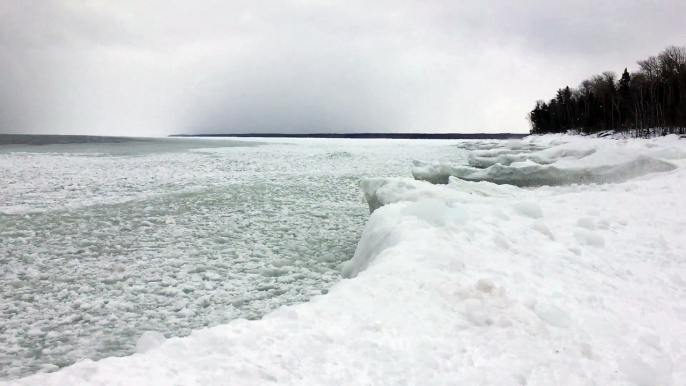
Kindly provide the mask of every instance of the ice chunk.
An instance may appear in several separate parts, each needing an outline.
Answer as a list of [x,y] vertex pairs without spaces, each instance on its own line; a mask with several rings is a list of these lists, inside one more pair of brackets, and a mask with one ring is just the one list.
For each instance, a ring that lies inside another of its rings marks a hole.
[[388,179],[381,178],[366,179],[361,181],[361,186],[371,213],[387,203],[396,202],[400,201],[409,194],[418,189],[417,182],[410,180]]
[[[406,178],[370,178],[361,181],[361,186],[371,213],[384,205],[406,201],[412,202],[427,198],[437,198],[449,203],[457,201],[468,201],[472,198],[470,193],[477,193],[483,195],[498,195],[502,191],[507,190],[492,184],[488,184],[497,189],[476,186],[477,184],[461,181],[456,184],[452,182],[460,180],[451,179],[450,185],[434,185],[424,181],[418,181]],[[471,186],[462,186],[467,183]]]
[[531,218],[538,219],[543,217],[543,213],[541,209],[537,204],[530,202],[519,202],[513,205],[513,206],[520,214]]
[[532,230],[533,229],[542,234],[548,237],[551,241],[552,241],[556,240],[553,234],[550,230],[544,223],[540,221],[536,221],[532,226]]
[[505,214],[502,210],[498,209],[494,209],[492,213],[493,213],[494,216],[502,220],[509,221],[510,219],[510,217]]
[[599,234],[595,232],[584,230],[580,230],[573,233],[575,238],[579,244],[584,245],[592,246],[594,247],[601,248],[605,246],[605,239]]
[[660,345],[661,339],[659,335],[652,333],[645,333],[639,336],[639,340],[647,345],[652,347],[658,350],[660,350]]
[[342,274],[344,278],[353,278],[362,271],[383,251],[397,244],[403,240],[398,229],[404,229],[400,223],[401,219],[413,217],[423,221],[434,227],[440,227],[449,222],[454,225],[467,223],[469,216],[467,212],[461,205],[450,207],[441,199],[431,197],[427,198],[420,198],[416,201],[384,206],[374,211],[371,215],[364,229],[353,258],[343,265]]
[[496,234],[493,236],[493,240],[495,244],[496,245],[503,249],[509,249],[509,244],[505,238],[502,235]]
[[455,190],[472,195],[476,195],[484,197],[511,197],[517,194],[517,188],[515,187],[503,185],[498,185],[487,182],[476,182],[468,181],[453,177],[450,177],[449,187]]
[[659,148],[649,152],[649,155],[656,158],[673,160],[677,160],[686,159],[686,149],[679,147],[670,147],[666,148]]
[[145,353],[157,348],[163,344],[166,340],[163,334],[153,331],[146,331],[138,340],[136,344],[136,353]]
[[482,300],[471,298],[464,301],[465,312],[467,317],[474,325],[481,326],[489,325],[493,324],[487,309],[485,308]]
[[374,258],[385,250],[399,243],[402,239],[398,233],[396,227],[400,216],[401,206],[391,205],[377,209],[372,213],[364,229],[359,242],[352,259],[345,263],[342,269],[342,276],[345,278],[352,278],[356,276],[367,267]]
[[509,140],[504,143],[504,147],[508,149],[515,150],[522,149],[526,147],[528,145],[521,141],[515,140]]
[[501,149],[497,151],[490,151],[472,152],[468,157],[468,164],[473,167],[483,169],[499,164],[505,166],[520,167],[533,164],[536,165],[544,165],[551,164],[561,159],[569,158],[574,159],[580,159],[589,156],[597,151],[593,148],[585,148],[581,149],[573,148],[569,148],[562,146],[535,152],[522,152],[518,153],[510,151],[504,151]]
[[481,292],[486,293],[490,293],[495,287],[495,285],[492,280],[488,279],[482,279],[477,282],[475,288]]
[[433,184],[448,184],[450,176],[459,177],[473,173],[476,169],[471,168],[454,166],[443,163],[430,163],[414,160],[414,166],[412,169],[412,174],[415,179],[429,182]]
[[537,302],[533,308],[534,313],[542,320],[552,325],[559,327],[569,327],[574,323],[570,315],[555,305]]
[[505,166],[500,164],[496,164],[486,169],[462,176],[456,177],[471,181],[487,181],[499,184],[508,184],[522,187],[566,185],[570,184],[611,183],[619,183],[651,173],[672,171],[677,167],[670,163],[646,156],[640,156],[631,160],[613,165],[589,166],[588,167],[563,165],[534,165],[519,167]]
[[673,284],[677,285],[682,287],[686,285],[684,281],[680,275],[678,273],[674,272],[670,275],[670,278]]
[[596,228],[595,223],[594,223],[592,218],[586,217],[582,217],[584,218],[580,218],[577,222],[577,226],[592,231],[596,230]]
[[446,215],[448,210],[446,203],[442,200],[434,198],[425,198],[411,204],[404,208],[401,214],[406,215],[413,216],[425,221],[434,226],[441,226],[445,224]]
[[655,369],[636,356],[630,356],[621,361],[618,368],[626,375],[630,382],[641,386],[656,385],[658,380],[658,375]]
[[521,162],[514,162],[510,164],[510,166],[515,167],[524,167],[539,166],[541,165],[531,160],[527,160],[529,159],[526,160]]

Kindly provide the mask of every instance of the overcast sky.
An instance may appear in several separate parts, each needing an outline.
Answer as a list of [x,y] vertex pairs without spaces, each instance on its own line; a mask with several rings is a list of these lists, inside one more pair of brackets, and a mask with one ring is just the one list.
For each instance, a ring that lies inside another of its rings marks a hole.
[[528,132],[526,117],[537,99],[550,99],[560,85],[576,86],[583,79],[606,70],[636,69],[635,61],[656,54],[668,45],[686,45],[686,1],[532,0],[507,1],[485,0],[451,1],[339,1],[99,0],[3,0],[0,4],[0,133],[44,133],[157,136],[177,133],[248,132]]

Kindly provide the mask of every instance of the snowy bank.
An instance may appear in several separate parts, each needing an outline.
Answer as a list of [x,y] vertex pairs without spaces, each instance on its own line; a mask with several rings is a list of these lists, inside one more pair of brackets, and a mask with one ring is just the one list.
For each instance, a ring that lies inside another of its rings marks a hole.
[[677,136],[670,136],[649,141],[616,140],[604,138],[591,138],[568,136],[550,135],[524,139],[521,146],[510,145],[509,147],[472,151],[468,157],[468,166],[416,161],[412,172],[414,179],[439,184],[447,184],[450,176],[472,181],[486,181],[498,184],[508,184],[522,187],[579,184],[624,182],[650,173],[670,171],[677,167],[667,160],[686,159],[686,153]]
[[[450,178],[446,186],[408,179],[387,178],[366,180],[362,185],[372,212],[353,258],[343,268],[346,279],[308,303],[284,307],[258,321],[235,320],[228,324],[194,332],[188,337],[163,340],[153,333],[143,337],[138,355],[81,362],[52,374],[40,374],[6,384],[11,385],[140,385],[202,384],[261,385],[269,383],[307,385],[373,384],[604,385],[686,385],[686,275],[685,200],[681,197],[686,186],[686,163],[682,160],[686,141],[636,140],[589,146],[616,156],[603,165],[601,159],[583,164],[589,157],[565,159],[562,166],[576,167],[621,165],[639,155],[667,162],[674,167],[618,184],[557,186],[530,189]],[[523,146],[537,140],[536,146],[556,146],[553,141],[583,146],[585,140],[560,137],[522,140]]]
[[468,175],[476,171],[478,169],[466,167],[456,167],[451,165],[439,163],[430,163],[417,160],[413,161],[414,166],[412,170],[412,173],[416,180],[426,181],[435,184],[447,184],[451,176],[459,177]]

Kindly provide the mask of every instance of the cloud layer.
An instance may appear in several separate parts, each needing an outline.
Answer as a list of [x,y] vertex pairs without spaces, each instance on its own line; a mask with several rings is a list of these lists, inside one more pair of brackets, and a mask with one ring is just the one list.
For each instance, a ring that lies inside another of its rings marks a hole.
[[0,9],[0,133],[60,133],[155,136],[176,133],[251,132],[522,132],[529,129],[524,118],[536,99],[549,98],[561,84],[577,85],[583,78],[605,70],[619,71],[671,44],[684,45],[686,34],[679,19],[686,11],[684,1],[557,1],[459,1],[412,2],[408,1],[217,1],[192,2],[179,0],[76,1],[7,0]]

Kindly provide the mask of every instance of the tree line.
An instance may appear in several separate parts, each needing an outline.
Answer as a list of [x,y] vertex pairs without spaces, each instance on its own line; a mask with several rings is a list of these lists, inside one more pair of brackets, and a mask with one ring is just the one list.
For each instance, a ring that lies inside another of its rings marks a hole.
[[566,87],[558,90],[555,97],[547,103],[540,99],[528,116],[532,134],[555,133],[565,132],[570,130],[588,134],[609,130],[630,132],[637,136],[665,135],[671,133],[686,134],[686,47],[669,46],[659,54],[638,62],[639,69],[631,74],[626,68],[620,78],[611,70],[581,82],[578,88]]

